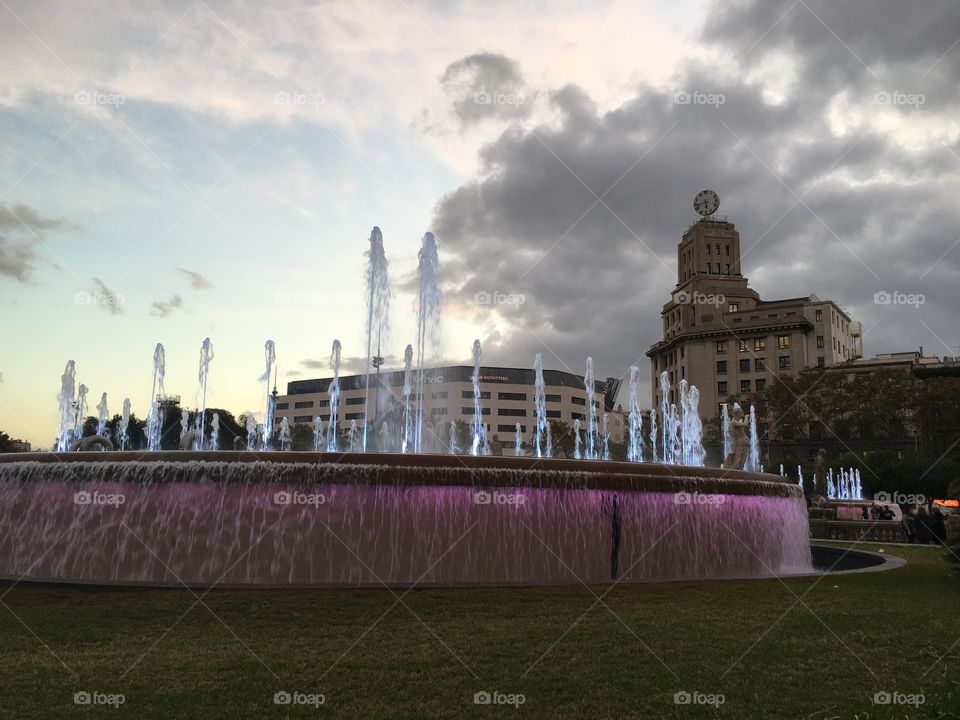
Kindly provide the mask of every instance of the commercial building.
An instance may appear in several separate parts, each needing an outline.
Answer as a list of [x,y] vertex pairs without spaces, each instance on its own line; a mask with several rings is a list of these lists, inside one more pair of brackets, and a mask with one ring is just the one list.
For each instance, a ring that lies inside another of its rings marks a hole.
[[844,363],[862,356],[861,328],[837,302],[811,295],[779,300],[763,300],[741,273],[741,239],[734,225],[726,219],[707,216],[690,226],[683,234],[677,250],[677,282],[668,302],[661,307],[662,337],[647,352],[651,365],[653,407],[660,406],[658,376],[666,370],[670,382],[668,402],[677,402],[679,381],[685,379],[700,390],[700,414],[705,418],[716,417],[729,398],[762,393],[775,374],[797,375],[804,369]]

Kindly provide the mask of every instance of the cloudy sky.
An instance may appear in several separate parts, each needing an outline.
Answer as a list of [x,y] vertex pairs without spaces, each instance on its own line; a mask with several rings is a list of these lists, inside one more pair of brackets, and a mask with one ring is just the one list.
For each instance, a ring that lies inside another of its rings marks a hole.
[[[600,376],[624,374],[658,337],[658,313],[675,281],[675,246],[694,214],[690,203],[699,189],[712,188],[741,234],[744,272],[765,299],[814,293],[835,299],[864,324],[866,354],[923,348],[928,354],[960,355],[956,309],[960,303],[960,6],[949,0],[775,0],[640,2],[234,2],[218,0],[150,3],[1,0],[0,5],[0,382],[0,429],[46,447],[55,433],[59,375],[73,358],[93,404],[107,391],[112,412],[127,395],[141,417],[149,400],[153,346],[166,344],[168,388],[194,403],[200,343],[208,335],[214,343],[210,403],[240,412],[262,407],[263,343],[275,339],[281,381],[322,374],[335,337],[354,367],[363,345],[363,255],[372,225],[382,227],[394,288],[388,356],[396,359],[414,335],[412,282],[421,235],[431,229],[439,240],[445,300],[442,359],[466,362],[474,336],[483,340],[485,363],[530,365],[539,350],[547,367],[579,371],[592,353]],[[876,292],[915,295],[923,304],[876,304]]]

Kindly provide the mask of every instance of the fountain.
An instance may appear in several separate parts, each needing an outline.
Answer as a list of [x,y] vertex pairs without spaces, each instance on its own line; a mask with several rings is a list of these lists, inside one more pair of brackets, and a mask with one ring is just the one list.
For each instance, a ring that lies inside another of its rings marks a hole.
[[[535,404],[534,408],[535,416],[534,447],[536,457],[544,457],[543,446],[548,425],[546,414],[545,387],[543,376],[542,357],[541,353],[536,353],[534,362],[535,384]],[[545,457],[551,457],[549,450]]]
[[658,432],[657,421],[657,413],[655,409],[650,409],[650,423],[649,438],[651,450],[651,462],[655,463],[659,463],[657,448],[658,450],[657,430]]
[[472,345],[473,367],[472,381],[473,391],[473,413],[471,454],[475,456],[482,454],[487,454],[487,444],[481,402],[481,393],[479,381],[480,375],[480,363],[482,352],[480,340],[476,339]]
[[129,440],[128,434],[128,430],[131,413],[131,403],[129,398],[124,398],[122,409],[122,415],[118,427],[118,442],[121,450],[127,450],[126,446]]
[[274,431],[274,417],[275,415],[274,398],[270,391],[270,379],[276,359],[275,348],[275,342],[268,339],[265,343],[265,373],[259,377],[259,381],[265,383],[265,410],[263,427],[264,449],[270,450]]
[[348,448],[349,452],[359,452],[363,449],[361,448],[362,438],[357,423],[356,419],[351,419],[348,434]]
[[609,413],[603,413],[601,425],[602,447],[603,460],[608,461],[610,460],[609,440]]
[[746,469],[756,472],[761,471],[759,446],[755,408],[751,404],[749,418],[749,427],[750,431],[748,464]]
[[279,435],[279,439],[281,444],[281,451],[287,451],[291,437],[288,418],[284,417],[281,420]]
[[457,454],[459,450],[457,442],[457,433],[455,421],[451,421],[449,425],[449,433],[448,454],[453,455]]
[[628,407],[628,441],[627,460],[633,462],[643,462],[642,417],[638,394],[639,394],[639,368],[635,366],[630,367],[630,391]]
[[440,312],[442,297],[438,284],[439,266],[437,243],[433,234],[427,231],[422,238],[422,246],[419,252],[417,316],[418,320],[417,341],[417,409],[414,433],[414,453],[423,452],[422,434],[423,426],[423,380],[428,348],[432,356],[436,356],[440,339]]
[[159,451],[161,447],[162,428],[164,419],[159,407],[158,395],[164,395],[165,353],[163,344],[157,343],[154,351],[153,360],[154,374],[146,428],[147,444],[149,451]]
[[87,386],[81,383],[78,388],[75,409],[73,436],[71,443],[71,448],[81,440],[83,432],[83,423],[87,413],[88,406],[86,398],[88,391]]
[[258,427],[253,413],[247,413],[244,419],[245,423],[245,428],[247,435],[247,451],[256,451],[258,448]]
[[58,397],[60,412],[60,425],[57,437],[56,451],[61,452],[69,450],[73,439],[74,423],[75,385],[76,373],[74,360],[69,360],[66,365],[61,380],[61,389]]
[[573,433],[574,435],[574,459],[583,459],[582,450],[581,427],[581,420],[577,417],[574,421]]
[[340,391],[339,376],[341,360],[341,342],[336,338],[332,344],[330,366],[334,373],[328,392],[329,396],[330,417],[328,424],[328,430],[327,451],[336,452],[338,440],[337,436],[339,423],[338,408]]
[[219,450],[219,432],[220,428],[219,419],[219,414],[215,411],[212,416],[211,423],[210,450]]
[[206,400],[207,394],[207,383],[209,372],[209,365],[214,356],[213,351],[213,346],[208,336],[201,344],[198,377],[200,385],[200,392],[202,399],[198,424],[198,436],[197,440],[198,448],[201,452],[204,448],[205,438],[204,434],[205,426]]
[[[382,233],[379,227],[374,226],[369,239],[370,247],[367,253],[366,291],[367,305],[366,341],[367,361],[365,368],[364,421],[362,435],[362,450],[367,451],[367,424],[371,371],[373,367],[379,367],[383,359],[380,355],[382,342],[388,339],[390,290]],[[377,386],[375,402],[379,406],[383,388]],[[372,354],[374,335],[376,335],[376,355]]]
[[313,447],[315,452],[320,452],[323,448],[324,433],[323,420],[321,416],[317,415],[313,421]]
[[408,343],[404,352],[404,378],[402,390],[402,422],[401,453],[413,452],[415,437],[415,410],[411,402],[412,386],[412,371],[413,349]]
[[586,412],[587,424],[585,434],[585,455],[586,459],[597,459],[596,437],[597,433],[597,415],[594,403],[595,385],[594,375],[593,358],[588,356],[586,360],[586,370],[584,378],[584,383],[586,394],[586,402],[587,408]]
[[723,403],[721,407],[721,423],[723,442],[723,458],[725,459],[730,456],[733,450],[733,439],[729,413],[727,403]]
[[101,399],[97,406],[98,414],[98,419],[95,434],[99,436],[106,436],[106,427],[109,416],[107,401],[107,393],[105,392],[101,394]]

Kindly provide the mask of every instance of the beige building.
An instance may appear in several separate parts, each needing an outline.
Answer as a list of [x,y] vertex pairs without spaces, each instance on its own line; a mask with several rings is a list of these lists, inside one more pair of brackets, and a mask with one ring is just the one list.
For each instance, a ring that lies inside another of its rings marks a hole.
[[[508,445],[514,443],[517,422],[524,442],[528,444],[535,431],[535,375],[532,369],[498,367],[480,367],[481,410],[488,436]],[[441,452],[448,446],[450,421],[462,421],[471,425],[474,417],[473,366],[457,365],[423,370],[423,412],[428,424],[423,433],[424,450]],[[361,429],[368,413],[378,433],[384,423],[390,423],[389,436],[399,438],[402,413],[403,370],[371,375],[369,401],[365,410],[365,375],[342,376],[337,425],[342,429],[349,428],[353,419]],[[312,423],[318,414],[327,425],[330,417],[329,388],[333,378],[289,381],[286,394],[277,396],[275,418],[277,426],[285,416],[291,425]],[[572,425],[576,419],[586,421],[587,401],[583,377],[571,373],[544,369],[546,418]],[[595,381],[594,405],[600,418],[607,408],[607,397],[612,404],[620,380]],[[385,389],[380,403],[375,402],[378,381]],[[416,370],[413,374],[412,402],[417,403]]]
[[662,339],[650,347],[653,407],[659,407],[659,374],[666,371],[670,380],[668,403],[677,402],[679,380],[685,379],[700,390],[700,414],[705,418],[715,417],[731,396],[743,397],[762,392],[776,374],[796,375],[805,368],[827,367],[862,357],[860,326],[833,300],[822,300],[815,295],[779,300],[762,300],[741,272],[740,236],[733,223],[721,218],[705,217],[686,229],[678,246],[678,277],[670,299],[662,308]]

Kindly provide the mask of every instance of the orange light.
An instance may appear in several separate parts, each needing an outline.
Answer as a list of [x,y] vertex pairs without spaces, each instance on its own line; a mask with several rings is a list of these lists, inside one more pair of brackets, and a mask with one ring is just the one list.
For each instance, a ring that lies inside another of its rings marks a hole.
[[934,499],[933,504],[941,507],[960,508],[960,500],[956,499]]

